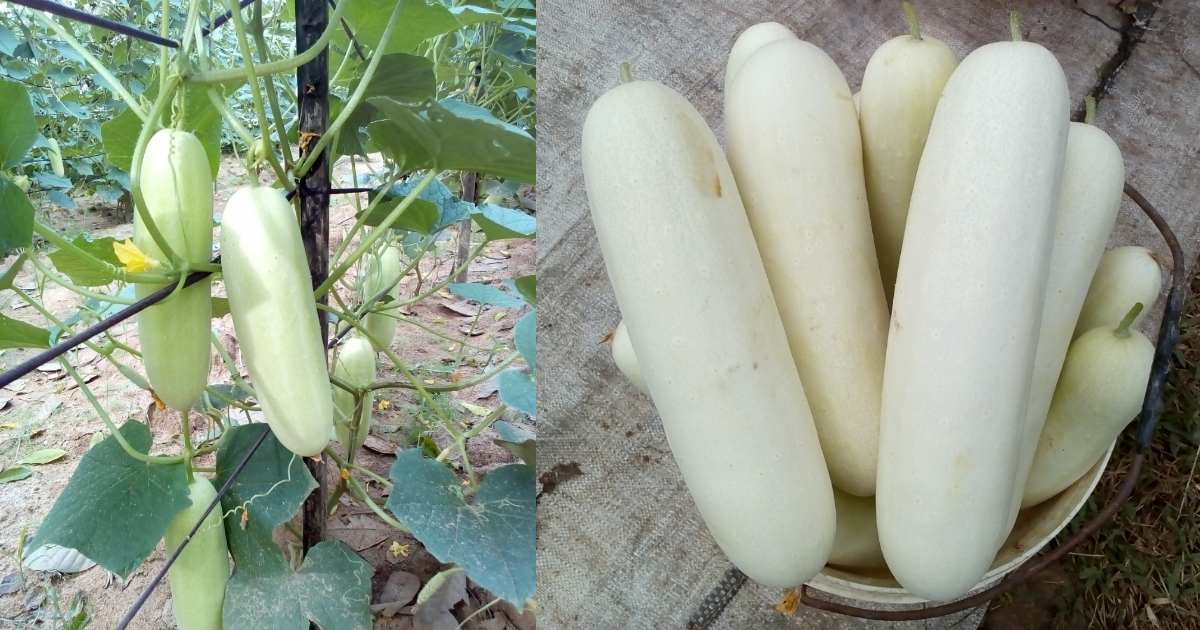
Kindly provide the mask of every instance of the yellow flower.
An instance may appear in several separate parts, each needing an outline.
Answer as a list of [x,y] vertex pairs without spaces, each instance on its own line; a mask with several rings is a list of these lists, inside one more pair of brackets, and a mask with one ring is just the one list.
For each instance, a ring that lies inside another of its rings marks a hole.
[[389,549],[393,557],[406,557],[410,554],[409,545],[401,544],[397,541],[393,541]]
[[133,273],[138,273],[145,272],[158,267],[160,262],[144,253],[134,244],[130,238],[123,242],[114,242],[113,247],[115,255],[127,271]]

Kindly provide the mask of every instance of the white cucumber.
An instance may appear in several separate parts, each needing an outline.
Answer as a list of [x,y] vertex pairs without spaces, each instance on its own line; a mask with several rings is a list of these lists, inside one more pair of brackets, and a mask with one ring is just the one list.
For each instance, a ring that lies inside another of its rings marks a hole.
[[880,546],[876,523],[876,514],[873,498],[853,496],[835,489],[834,496],[836,510],[837,530],[829,564],[833,566],[856,569],[878,569],[886,567]]
[[[152,136],[145,150],[140,178],[145,208],[162,236],[174,253],[192,263],[207,263],[212,256],[213,230],[213,182],[207,156],[201,142],[189,132],[163,128]],[[137,315],[138,335],[147,376],[156,395],[170,408],[188,412],[206,388],[210,365],[211,278],[204,278],[164,301],[149,307]],[[142,219],[141,213],[134,212],[133,242],[147,255],[165,263],[167,257],[158,247]],[[137,284],[135,294],[141,299],[163,287],[157,284]]]
[[[1009,530],[1016,521],[1023,490],[1080,311],[1119,211],[1124,179],[1124,166],[1119,148],[1103,130],[1086,123],[1072,123],[1069,132],[1058,206],[1053,248],[1027,410],[1024,424],[1021,450],[1009,519]],[[1007,530],[996,544],[1001,545],[1007,537]]]
[[[1147,310],[1155,303],[1161,290],[1162,274],[1159,265],[1149,249],[1139,246],[1121,246],[1104,253],[1092,279],[1075,330],[1075,337],[1097,327],[1116,324],[1121,320],[1131,304],[1140,303],[1145,304]],[[1134,322],[1134,328],[1139,324],[1146,311],[1143,311]]]
[[732,562],[754,580],[772,587],[797,586],[814,576],[827,561],[836,531],[832,489],[802,384],[787,349],[786,337],[734,179],[715,137],[698,112],[678,93],[654,81],[634,81],[618,86],[595,101],[584,124],[582,160],[593,222],[616,298],[627,323],[631,341],[681,474],[712,536]]
[[944,85],[957,64],[956,56],[941,40],[920,34],[912,16],[912,33],[888,40],[873,53],[864,71],[859,105],[864,169],[873,234],[886,299],[891,302],[912,189],[927,134]]
[[1069,100],[1064,72],[1051,53],[1037,44],[1017,41],[987,44],[967,56],[948,80],[932,122],[912,194],[896,284],[884,378],[876,508],[881,545],[891,572],[908,591],[930,600],[950,600],[968,592],[988,570],[1007,525],[1049,267],[1069,119]]
[[863,176],[859,127],[849,87],[833,60],[815,45],[788,38],[765,45],[747,60],[727,91],[724,101],[730,161],[786,331],[791,351],[809,401],[834,485],[851,494],[870,497],[875,491],[880,398],[888,315],[873,244]]
[[1116,437],[1141,410],[1154,355],[1154,346],[1145,336],[1130,327],[1136,314],[1132,310],[1127,322],[1091,329],[1071,343],[1053,399],[1046,425],[1037,446],[1031,471],[1024,489],[1022,507],[1036,505],[1059,493],[1084,475],[1100,458]]
[[727,91],[734,77],[751,55],[766,45],[782,39],[796,39],[795,34],[785,26],[776,22],[764,22],[750,26],[739,35],[731,48],[727,62],[724,86]]
[[333,434],[333,404],[310,275],[294,209],[279,190],[264,186],[244,186],[235,191],[227,203],[221,222],[222,270],[233,321],[255,392],[272,432],[282,445],[302,457],[319,455]]

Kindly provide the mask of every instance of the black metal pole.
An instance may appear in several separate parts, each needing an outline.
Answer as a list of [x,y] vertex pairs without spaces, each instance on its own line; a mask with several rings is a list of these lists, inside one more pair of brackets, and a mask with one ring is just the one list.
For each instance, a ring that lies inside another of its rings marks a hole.
[[[314,161],[310,170],[301,177],[297,187],[301,232],[314,289],[325,281],[328,275],[329,209],[329,166],[323,153]],[[297,69],[297,80],[300,154],[302,160],[325,132],[328,124],[328,55],[323,50],[315,59]],[[322,462],[307,458],[305,462],[318,484],[317,489],[307,498],[303,508],[303,546],[306,551],[322,541],[325,525],[325,488]],[[325,30],[328,20],[325,0],[296,0],[296,50],[298,54],[309,48]],[[323,344],[328,337],[328,322],[323,312],[318,311]]]

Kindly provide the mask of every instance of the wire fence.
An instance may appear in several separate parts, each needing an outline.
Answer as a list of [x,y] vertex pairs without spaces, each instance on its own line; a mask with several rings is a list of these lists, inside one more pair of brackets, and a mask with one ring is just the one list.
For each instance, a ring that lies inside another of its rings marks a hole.
[[[40,366],[61,356],[73,348],[106,331],[171,295],[176,289],[175,284],[169,284],[47,349],[0,375],[0,388],[5,387]],[[270,433],[269,429],[264,431],[238,463],[220,490],[191,529],[188,535],[174,551],[144,589],[117,626],[117,630],[125,630],[160,584],[170,568],[181,555],[210,512],[217,507]],[[122,23],[46,0],[11,0],[16,4],[53,14],[60,17],[119,33],[157,45],[179,49],[178,42],[127,24]],[[370,192],[372,188],[332,188],[326,185],[323,190],[306,190],[307,194],[328,195]],[[201,31],[206,38],[231,19],[232,11],[226,11]],[[343,19],[341,24],[359,56],[366,58],[348,23]],[[210,276],[211,271],[192,272],[185,280],[183,286],[190,286]],[[256,0],[240,0],[239,10],[252,5]],[[297,186],[285,196],[290,200],[304,187]],[[211,261],[218,264],[221,257],[217,256]],[[333,0],[329,0],[329,6],[336,6]]]

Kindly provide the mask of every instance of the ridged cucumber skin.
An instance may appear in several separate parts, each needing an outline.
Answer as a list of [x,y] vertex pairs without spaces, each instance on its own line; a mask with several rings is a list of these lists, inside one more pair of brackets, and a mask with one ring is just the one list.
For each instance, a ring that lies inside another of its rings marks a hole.
[[333,403],[311,280],[295,213],[280,191],[266,186],[243,186],[229,199],[222,217],[222,271],[234,326],[257,398],[272,431],[283,446],[304,457],[320,454],[333,435]]
[[[377,257],[372,257],[368,263],[367,276],[364,284],[366,297],[373,296],[386,287],[402,272],[401,254],[397,247],[389,246]],[[389,347],[395,337],[399,307],[387,307],[383,312],[372,312],[367,314],[363,322],[373,347],[377,352]],[[399,288],[398,284],[389,289],[388,295],[394,300],[398,296]]]
[[[375,352],[369,340],[357,335],[352,335],[341,345],[334,359],[333,375],[346,384],[357,387],[366,387],[374,381],[376,374],[376,361]],[[344,445],[348,445],[350,434],[349,428],[339,422],[343,420],[351,423],[355,408],[354,395],[335,385],[333,389],[335,413],[335,430],[338,441]],[[350,450],[356,450],[363,444],[369,431],[375,395],[372,391],[364,397],[360,414],[357,420],[357,439]]]
[[[145,206],[167,243],[176,254],[194,263],[207,263],[212,255],[213,233],[213,182],[206,152],[198,139],[188,132],[163,128],[152,136],[145,151],[140,179]],[[210,279],[206,278],[182,290],[170,299],[151,306],[137,315],[138,333],[147,377],[155,393],[169,408],[189,411],[207,385],[211,356],[210,344],[211,316]],[[135,212],[133,242],[143,253],[166,263],[166,256],[153,241],[139,213]],[[161,288],[160,284],[138,284],[135,288],[136,297],[141,298]]]
[[[205,518],[203,523],[180,556],[167,572],[176,622],[180,630],[221,630],[223,600],[229,573],[228,548],[222,520],[222,507],[218,504]],[[170,556],[178,548],[206,508],[218,494],[210,481],[198,476],[189,486],[190,506],[177,513],[170,523],[164,537],[165,555]]]

